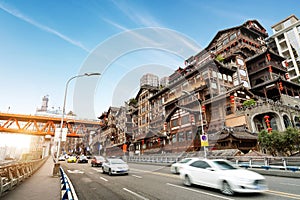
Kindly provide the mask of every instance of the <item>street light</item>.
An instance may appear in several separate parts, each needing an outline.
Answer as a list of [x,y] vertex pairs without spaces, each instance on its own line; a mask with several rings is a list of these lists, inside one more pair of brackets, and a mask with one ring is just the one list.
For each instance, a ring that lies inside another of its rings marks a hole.
[[82,77],[87,76],[98,76],[102,74],[99,73],[85,73],[83,74],[74,76],[70,78],[69,79],[66,84],[65,88],[64,99],[62,113],[60,128],[60,132],[58,140],[57,152],[56,159],[56,164],[58,161],[59,154],[60,149],[60,145],[61,141],[62,133],[63,124],[65,111],[66,101],[68,86],[71,80],[73,80],[73,79]]
[[[199,113],[200,111],[199,117],[201,124],[201,133],[204,134],[203,123],[202,113],[202,109],[201,102],[199,102]],[[183,93],[190,95],[194,97],[191,93],[185,90],[182,90]],[[204,146],[204,157],[206,158],[207,157],[206,150],[206,146]]]

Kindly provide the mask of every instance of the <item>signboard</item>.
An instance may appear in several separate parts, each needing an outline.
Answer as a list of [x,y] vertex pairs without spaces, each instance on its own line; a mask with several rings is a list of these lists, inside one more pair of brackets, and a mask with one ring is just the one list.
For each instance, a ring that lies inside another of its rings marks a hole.
[[68,128],[63,128],[62,131],[62,136],[61,141],[66,141],[67,134],[68,132]]
[[68,133],[68,128],[63,128],[61,132],[61,128],[56,128],[55,130],[55,134],[54,141],[59,141],[60,137],[61,139],[61,141],[66,141],[67,131]]
[[201,146],[209,146],[208,142],[208,138],[207,135],[201,135]]

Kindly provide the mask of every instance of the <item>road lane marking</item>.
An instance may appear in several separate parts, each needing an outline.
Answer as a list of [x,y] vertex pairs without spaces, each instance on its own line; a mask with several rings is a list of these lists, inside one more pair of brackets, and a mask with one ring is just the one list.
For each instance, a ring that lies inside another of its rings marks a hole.
[[266,193],[274,195],[278,195],[279,196],[291,198],[296,199],[300,199],[300,195],[288,193],[277,191],[270,190],[266,191]]
[[235,200],[233,199],[222,196],[217,195],[205,192],[204,192],[197,190],[181,186],[176,185],[169,183],[165,183],[168,185],[174,187],[180,188],[186,190],[192,191],[198,193],[204,194],[210,196],[216,197],[222,199],[231,200]]
[[70,173],[72,173],[83,174],[85,172],[78,170],[66,170]]
[[102,177],[99,178],[107,182],[108,180]]
[[139,194],[132,191],[126,188],[124,188],[122,189],[140,198],[144,200],[150,200],[140,195]]
[[279,184],[286,185],[295,186],[299,187],[300,185],[296,184],[286,183],[281,183]]
[[[180,176],[172,174],[168,174],[157,172],[142,170],[134,168],[129,169],[132,171],[135,171],[145,173],[157,175],[162,176],[176,178],[180,179]],[[265,191],[270,194],[275,195],[286,197],[297,199],[300,199],[300,195],[288,193],[284,193],[284,192],[268,190],[269,191]],[[293,184],[289,184],[294,186],[298,186],[300,185]],[[180,187],[179,185],[178,187]],[[183,186],[182,188],[184,188]]]
[[142,179],[142,177],[137,175],[131,175],[134,177]]
[[143,172],[144,173],[155,174],[156,175],[169,177],[176,178],[180,178],[178,175],[170,174],[163,173],[151,171],[147,171],[143,170],[135,169],[130,168],[131,171]]

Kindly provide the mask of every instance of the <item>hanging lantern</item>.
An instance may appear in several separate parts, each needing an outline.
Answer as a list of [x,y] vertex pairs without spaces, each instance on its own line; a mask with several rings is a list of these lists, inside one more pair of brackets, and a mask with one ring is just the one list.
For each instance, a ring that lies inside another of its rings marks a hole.
[[269,53],[267,55],[267,60],[270,61],[271,59],[271,57]]
[[288,62],[286,61],[284,61],[285,67],[288,67]]
[[194,117],[194,115],[192,113],[190,116],[190,122],[193,123],[195,122]]
[[267,127],[267,131],[270,133],[272,131],[272,127],[271,129],[269,118],[271,118],[267,115],[265,116],[264,117]]
[[232,94],[230,97],[230,102],[232,106],[235,104],[235,99],[233,98],[235,98]]
[[164,131],[168,130],[167,129],[167,122],[164,122]]
[[287,73],[285,73],[285,76],[286,80],[289,80],[289,74]]
[[202,107],[202,112],[204,112],[205,114],[206,108],[204,104]]
[[283,89],[282,82],[279,82],[279,88],[282,92]]
[[268,132],[270,133],[272,130],[271,126],[270,128],[267,128]]
[[270,74],[272,71],[272,66],[270,64],[269,69]]

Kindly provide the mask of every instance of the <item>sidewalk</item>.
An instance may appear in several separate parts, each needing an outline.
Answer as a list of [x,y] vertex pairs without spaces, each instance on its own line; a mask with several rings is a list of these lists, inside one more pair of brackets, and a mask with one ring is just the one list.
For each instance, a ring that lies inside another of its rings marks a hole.
[[7,200],[27,199],[28,200],[59,200],[61,196],[60,189],[60,177],[55,177],[51,174],[53,174],[53,170],[54,164],[52,157],[50,156],[48,159],[40,169],[35,172],[32,176],[26,179],[19,185],[14,189],[3,196],[0,199]]

